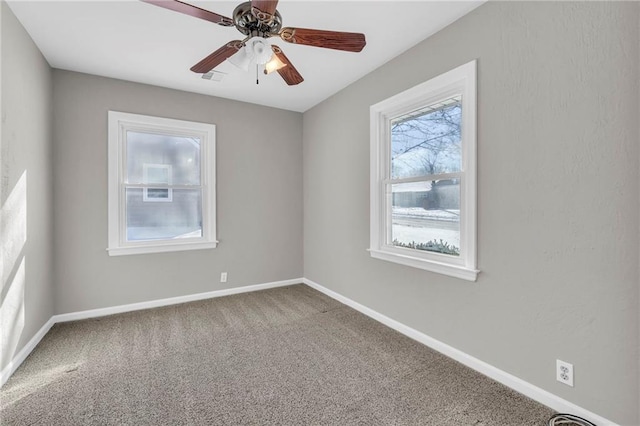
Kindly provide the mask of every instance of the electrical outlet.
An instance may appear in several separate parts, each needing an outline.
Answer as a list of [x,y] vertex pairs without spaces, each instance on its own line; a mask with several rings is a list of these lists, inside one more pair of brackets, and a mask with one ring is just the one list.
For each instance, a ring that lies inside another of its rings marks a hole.
[[556,377],[558,381],[572,387],[574,386],[574,375],[573,364],[568,363],[557,359],[556,368]]
[[227,272],[222,272],[220,278],[220,282],[223,283],[227,282]]

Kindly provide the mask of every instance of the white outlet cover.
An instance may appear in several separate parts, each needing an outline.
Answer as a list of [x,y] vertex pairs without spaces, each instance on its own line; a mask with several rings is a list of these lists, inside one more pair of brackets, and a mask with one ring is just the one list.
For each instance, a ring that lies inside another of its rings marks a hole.
[[574,387],[574,374],[573,365],[569,363],[562,361],[558,359],[556,363],[556,379],[560,382],[569,386]]

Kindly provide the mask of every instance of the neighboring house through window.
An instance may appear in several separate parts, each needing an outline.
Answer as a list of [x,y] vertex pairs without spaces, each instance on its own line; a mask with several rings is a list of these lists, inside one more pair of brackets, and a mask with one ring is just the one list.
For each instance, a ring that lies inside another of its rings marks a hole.
[[377,258],[473,281],[477,277],[476,261],[476,63],[473,61],[383,101],[371,107],[371,256]]
[[143,188],[143,202],[171,202],[173,199],[173,190],[169,187],[172,183],[172,166],[168,164],[155,164],[143,163],[143,184],[152,185],[152,184],[167,185],[166,189],[162,187],[158,188],[147,187]]
[[211,248],[216,247],[215,210],[215,125],[209,124],[109,111],[109,193],[109,255],[148,253]]

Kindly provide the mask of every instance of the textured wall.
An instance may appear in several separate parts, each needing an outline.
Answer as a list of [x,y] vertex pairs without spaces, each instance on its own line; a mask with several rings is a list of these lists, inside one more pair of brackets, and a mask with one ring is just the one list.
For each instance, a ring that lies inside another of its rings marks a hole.
[[[638,358],[639,158],[639,3],[489,2],[304,114],[304,255],[306,277],[501,369],[621,424],[639,424]],[[480,277],[476,284],[371,258],[366,251],[369,241],[369,106],[477,57],[478,61],[478,243]],[[575,364],[575,388],[554,381],[556,358]]]
[[52,245],[52,170],[50,161],[51,153],[51,71],[46,61],[3,0],[0,4],[1,12],[1,99],[2,107],[0,204],[2,209],[0,220],[0,275],[2,279],[2,289],[0,293],[1,339],[2,354],[0,368],[4,368],[13,357],[35,334],[53,314]]
[[[54,164],[56,279],[56,312],[62,313],[105,307],[300,277],[302,273],[302,124],[301,114],[217,98],[54,69]],[[107,253],[107,114],[109,110],[212,123],[217,126],[217,225],[219,245],[217,249],[110,257]],[[229,273],[229,281],[223,284],[218,281],[222,270]]]

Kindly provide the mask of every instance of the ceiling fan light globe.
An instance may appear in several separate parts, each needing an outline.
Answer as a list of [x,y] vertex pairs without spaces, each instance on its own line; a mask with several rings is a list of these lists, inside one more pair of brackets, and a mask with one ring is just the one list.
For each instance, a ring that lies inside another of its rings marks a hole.
[[230,63],[239,68],[248,72],[250,63],[251,63],[252,57],[245,47],[242,47],[238,52],[227,59]]
[[265,64],[265,74],[269,74],[280,69],[281,69],[288,65],[284,63],[278,58],[278,56],[274,54],[270,61]]
[[263,65],[270,61],[273,55],[271,44],[268,40],[261,37],[255,37],[248,41],[246,47],[251,53],[255,60],[257,64]]

